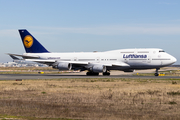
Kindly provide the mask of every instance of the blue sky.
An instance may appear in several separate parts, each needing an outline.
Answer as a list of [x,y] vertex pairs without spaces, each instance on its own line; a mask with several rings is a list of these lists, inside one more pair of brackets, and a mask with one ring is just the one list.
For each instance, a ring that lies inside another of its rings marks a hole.
[[176,57],[178,60],[176,64],[180,64],[180,55],[179,53],[180,49],[179,45],[180,45],[180,0],[0,0],[0,57],[0,62],[12,61],[12,59],[4,53],[12,53],[21,54],[25,52],[17,29],[26,29],[47,48],[50,52],[70,52],[103,51],[130,48],[162,48],[168,53]]

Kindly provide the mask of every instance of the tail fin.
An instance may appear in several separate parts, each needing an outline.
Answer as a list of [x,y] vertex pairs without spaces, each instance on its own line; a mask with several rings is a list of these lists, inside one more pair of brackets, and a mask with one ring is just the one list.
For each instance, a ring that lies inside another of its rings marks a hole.
[[33,36],[25,29],[20,29],[22,30],[19,30],[20,35],[25,49],[26,51],[26,53],[46,53],[50,52],[46,50]]

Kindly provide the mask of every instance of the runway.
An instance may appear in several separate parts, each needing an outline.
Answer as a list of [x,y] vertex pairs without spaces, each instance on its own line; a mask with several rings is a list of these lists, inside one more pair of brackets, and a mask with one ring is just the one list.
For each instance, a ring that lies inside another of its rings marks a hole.
[[20,79],[24,80],[35,79],[51,79],[66,78],[134,78],[138,79],[136,78],[152,79],[169,79],[171,78],[176,79],[180,79],[180,76],[157,76],[159,77],[153,76],[143,76],[127,75],[118,75],[102,76],[103,75],[95,76],[90,76],[73,74],[67,73],[69,74],[0,74],[0,80],[15,80]]

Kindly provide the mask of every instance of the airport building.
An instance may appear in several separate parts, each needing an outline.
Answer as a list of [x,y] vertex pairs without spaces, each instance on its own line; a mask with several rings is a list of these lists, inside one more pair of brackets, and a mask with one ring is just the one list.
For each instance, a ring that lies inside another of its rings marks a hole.
[[41,64],[33,62],[17,61],[19,62],[10,62],[4,63],[0,63],[0,67],[49,67],[47,65],[43,64]]

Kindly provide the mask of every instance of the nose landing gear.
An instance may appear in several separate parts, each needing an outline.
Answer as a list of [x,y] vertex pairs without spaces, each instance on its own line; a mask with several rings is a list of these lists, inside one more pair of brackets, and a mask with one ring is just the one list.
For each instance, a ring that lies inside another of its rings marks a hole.
[[156,73],[153,75],[158,76],[159,76],[158,70],[161,68],[156,68]]

